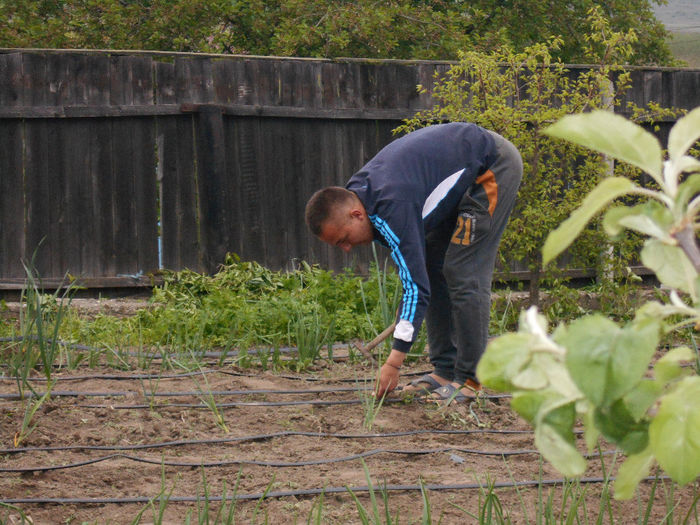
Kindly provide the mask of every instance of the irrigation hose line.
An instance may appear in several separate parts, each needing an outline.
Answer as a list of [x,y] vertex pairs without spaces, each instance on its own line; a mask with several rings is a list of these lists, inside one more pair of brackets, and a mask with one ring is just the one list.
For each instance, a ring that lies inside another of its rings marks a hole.
[[135,462],[162,466],[195,468],[200,467],[206,468],[223,467],[234,465],[260,466],[281,468],[331,464],[356,460],[382,454],[411,455],[427,455],[443,453],[460,453],[473,455],[502,457],[507,456],[539,454],[537,450],[531,449],[490,451],[486,451],[457,447],[441,447],[443,448],[410,450],[400,449],[375,449],[342,457],[307,460],[296,462],[269,461],[238,459],[210,462],[201,461],[197,462],[182,462],[144,458],[118,453],[69,464],[46,466],[33,466],[16,468],[6,467],[1,467],[0,472],[13,473],[44,472],[76,468],[116,459],[123,459]]
[[[273,349],[269,348],[245,350],[242,354],[243,356],[263,354],[269,354],[271,355],[275,353],[292,354],[299,350],[295,347],[281,347]],[[214,358],[239,357],[242,353],[238,350],[224,351],[204,351],[200,350],[191,350],[195,355]],[[51,339],[44,339],[48,344],[55,344],[65,347],[94,352],[104,352],[106,348],[93,347],[76,343],[72,343],[61,341],[55,341]],[[41,341],[38,336],[17,336],[13,337],[4,337],[0,338],[0,343],[5,342],[21,342],[26,340],[37,341]],[[123,354],[132,357],[142,357],[152,359],[159,359],[163,357],[163,353],[123,352]],[[335,343],[330,346],[334,349],[345,348],[350,348],[355,343]],[[189,353],[174,353],[167,356],[170,357],[187,357],[192,355]]]
[[[199,396],[203,394],[215,396],[239,396],[264,394],[269,395],[293,395],[344,392],[362,392],[373,391],[375,387],[361,387],[343,387],[295,390],[288,389],[284,390],[263,389],[251,390],[218,390],[206,391],[156,392],[152,393],[131,391],[100,392],[80,391],[50,391],[50,397],[125,397],[136,395],[142,395],[147,398],[158,397],[188,397]],[[47,393],[43,392],[32,393],[28,392],[23,394],[15,393],[0,393],[0,400],[19,400],[42,397]],[[498,399],[511,396],[501,394],[492,395],[487,394],[479,394],[480,399]]]
[[[60,376],[52,378],[52,381],[111,380],[144,380],[177,379],[187,377],[197,376],[205,374],[217,373],[239,377],[253,377],[258,378],[260,374],[235,372],[217,369],[204,369],[197,372],[191,372],[179,374],[148,374],[122,375],[102,375],[68,376]],[[313,376],[298,376],[279,374],[275,374],[275,377],[285,379],[309,382],[357,382],[357,379],[335,379],[321,378]],[[400,374],[401,377],[410,377],[429,373],[431,371],[413,371]],[[0,381],[7,381],[16,382],[18,378],[11,376],[0,376]],[[44,377],[29,377],[27,381],[44,382],[49,381]]]
[[418,430],[386,433],[352,434],[294,431],[288,431],[228,438],[220,438],[200,440],[182,440],[150,444],[118,445],[107,446],[103,445],[80,445],[10,448],[0,449],[0,454],[9,454],[39,452],[90,450],[115,451],[138,450],[181,446],[238,443],[250,441],[265,441],[277,438],[296,437],[328,438],[343,439],[374,439],[413,436],[418,435],[464,435],[505,434],[526,435],[533,434],[532,430],[475,429],[469,430],[446,430],[420,429]]
[[[323,406],[346,405],[355,405],[365,403],[360,399],[351,399],[349,400],[310,400],[288,401],[260,401],[216,403],[216,408],[221,409],[258,406],[263,407],[296,406],[300,405]],[[81,408],[98,409],[103,408],[119,410],[151,409],[155,407],[151,404],[129,405],[80,404],[74,405]],[[204,403],[165,403],[163,404],[158,404],[156,408],[176,408],[211,409],[210,406]],[[384,403],[386,405],[390,404],[405,403],[406,401],[400,398],[385,398]],[[417,400],[423,403],[428,403],[433,402],[430,400]]]
[[[79,376],[64,376],[52,377],[51,381],[69,381],[92,380],[133,380],[156,379],[176,379],[214,373],[222,373],[222,370],[213,370],[205,369],[200,371],[176,374],[148,374],[122,375],[98,374]],[[27,380],[34,382],[47,382],[47,377],[28,377]],[[16,377],[1,375],[0,381],[9,381],[16,382]]]
[[[395,491],[415,491],[428,490],[432,491],[451,490],[464,490],[483,489],[484,485],[479,483],[441,485],[437,484],[411,485],[383,485],[351,487],[330,487],[248,494],[236,494],[232,496],[207,496],[206,501],[212,502],[258,500],[278,498],[347,493],[350,488],[354,493],[367,492],[373,493],[378,490]],[[178,503],[192,503],[204,501],[205,497],[191,496],[157,496],[152,498],[144,497],[104,498],[9,498],[0,501],[7,504],[92,504],[96,505],[113,504],[145,504],[158,501]],[[510,488],[564,485],[572,481],[561,478],[559,479],[529,480],[506,482],[496,482],[492,484],[493,488]],[[594,477],[580,478],[575,482],[585,484],[606,483],[616,480],[615,476],[605,477]],[[641,481],[669,480],[668,476],[650,477],[641,478]]]

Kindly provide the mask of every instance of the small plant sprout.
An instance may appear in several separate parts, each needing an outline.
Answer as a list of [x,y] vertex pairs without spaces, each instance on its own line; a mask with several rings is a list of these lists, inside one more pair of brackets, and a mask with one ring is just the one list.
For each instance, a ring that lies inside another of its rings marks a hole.
[[210,387],[205,373],[195,356],[192,350],[190,350],[192,358],[202,376],[206,388],[204,390],[195,377],[192,378],[195,383],[198,393],[199,398],[209,409],[214,417],[215,422],[218,427],[222,429],[225,433],[229,433],[229,430],[225,422],[222,411],[219,408]]
[[36,429],[37,423],[33,422],[35,414],[39,409],[50,397],[51,389],[47,387],[47,391],[40,397],[32,397],[24,401],[25,405],[24,415],[22,421],[20,429],[15,435],[13,441],[15,447],[19,447],[32,433]]
[[386,394],[378,398],[374,389],[370,382],[365,380],[361,383],[356,381],[357,388],[357,392],[359,396],[363,410],[363,422],[362,427],[368,432],[372,430],[377,416],[386,398]]

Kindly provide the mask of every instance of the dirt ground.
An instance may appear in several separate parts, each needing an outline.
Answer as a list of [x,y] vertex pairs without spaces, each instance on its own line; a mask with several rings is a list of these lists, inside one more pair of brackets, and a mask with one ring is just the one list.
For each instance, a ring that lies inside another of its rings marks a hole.
[[[562,495],[561,476],[538,456],[530,427],[509,408],[509,400],[489,393],[480,401],[444,408],[431,403],[395,398],[380,408],[370,432],[363,425],[365,413],[361,399],[374,374],[372,367],[341,361],[320,363],[315,369],[299,374],[288,371],[273,372],[211,363],[195,374],[163,370],[155,361],[151,370],[119,370],[102,366],[59,371],[52,397],[37,411],[35,429],[17,449],[14,440],[22,424],[25,404],[16,397],[18,385],[3,372],[0,389],[0,500],[22,510],[35,523],[132,523],[144,509],[139,523],[165,523],[204,522],[204,494],[210,496],[209,520],[213,524],[222,494],[238,496],[235,513],[237,523],[305,523],[322,498],[322,523],[360,523],[356,504],[346,487],[355,488],[360,502],[371,512],[372,505],[360,456],[364,459],[376,489],[386,482],[390,514],[402,523],[420,523],[424,507],[418,482],[427,483],[433,523],[476,523],[488,483],[524,483],[517,488],[498,488],[496,492],[503,510],[514,523],[536,523],[536,502],[553,498],[552,508],[560,513]],[[594,523],[601,509],[600,458],[591,458],[584,482],[586,500],[585,523]],[[602,523],[637,523],[639,501],[613,502]],[[660,523],[668,509],[667,496],[672,487],[667,481],[655,494],[651,523]],[[677,490],[670,496],[676,505],[674,517],[684,515],[690,504],[690,489]],[[20,523],[18,510],[0,506],[0,523]],[[428,368],[423,360],[403,369],[403,383]],[[204,401],[214,398],[227,430],[217,425],[216,414]],[[160,494],[169,499],[161,520],[158,501],[147,503]],[[647,481],[640,490],[640,501],[645,505],[653,485]],[[46,386],[37,377],[33,384],[40,393]],[[380,492],[375,491],[381,514],[385,514]],[[606,467],[613,462],[613,455],[604,455]],[[498,522],[484,517],[482,523]]]

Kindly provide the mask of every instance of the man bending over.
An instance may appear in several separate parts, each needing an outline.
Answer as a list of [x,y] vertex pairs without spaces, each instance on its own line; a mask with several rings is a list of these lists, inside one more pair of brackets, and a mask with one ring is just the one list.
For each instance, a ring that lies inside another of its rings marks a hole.
[[350,178],[345,187],[327,187],[316,192],[307,203],[305,217],[311,232],[325,242],[348,252],[352,247],[377,241],[388,247],[397,266],[403,290],[391,351],[377,378],[376,392],[379,397],[397,388],[400,368],[425,318],[427,328],[429,355],[433,371],[405,386],[404,392],[429,393],[436,399],[463,401],[473,397],[481,388],[474,371],[487,343],[492,279],[499,242],[513,207],[522,175],[522,160],[516,148],[500,135],[473,124],[455,122],[422,128],[393,141]]

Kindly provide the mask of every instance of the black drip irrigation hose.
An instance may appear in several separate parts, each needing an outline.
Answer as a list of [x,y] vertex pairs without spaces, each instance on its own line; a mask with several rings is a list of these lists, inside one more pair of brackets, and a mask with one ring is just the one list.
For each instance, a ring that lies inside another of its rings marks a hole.
[[[350,399],[348,400],[310,400],[288,401],[248,401],[216,403],[216,408],[221,409],[247,407],[255,406],[266,407],[294,406],[303,405],[319,406],[352,405],[363,404],[364,401],[360,399]],[[81,408],[97,409],[104,408],[119,410],[153,409],[155,405],[147,404],[124,405],[87,404],[78,404],[77,406]],[[160,403],[156,405],[158,409],[172,408],[211,409],[211,407],[205,403]],[[385,405],[401,403],[406,403],[406,399],[396,398],[385,398],[383,402]],[[412,402],[429,403],[431,400],[419,399]],[[490,399],[489,397],[483,396],[479,397],[483,399]],[[207,391],[202,394],[206,395]]]
[[[271,355],[276,353],[289,354],[293,354],[299,350],[295,347],[274,347],[276,348],[248,349],[243,351],[235,350],[215,351],[191,350],[194,355],[201,357],[221,358],[222,357],[236,357],[263,354]],[[55,341],[51,339],[44,339],[47,343],[80,350],[95,352],[105,352],[105,348],[93,347],[76,343],[72,343],[61,341]],[[159,359],[163,357],[164,352],[152,352],[150,353],[129,351],[120,353],[132,357],[141,357],[149,359]],[[4,337],[0,338],[0,343],[7,342],[21,342],[26,340],[37,341],[41,339],[37,336],[17,336],[13,337]],[[332,349],[347,348],[352,345],[349,343],[335,343],[331,345]],[[189,357],[193,354],[187,353],[168,353],[167,357]]]
[[[501,457],[519,455],[540,455],[539,451],[532,449],[487,451],[457,447],[440,447],[442,448],[409,450],[403,449],[375,449],[342,457],[307,460],[296,462],[269,461],[238,459],[210,462],[182,462],[143,458],[119,453],[68,464],[47,466],[32,466],[16,468],[1,467],[0,472],[11,473],[44,472],[76,468],[116,459],[124,459],[135,462],[174,467],[203,468],[223,467],[235,465],[259,466],[280,468],[332,464],[356,460],[382,454],[409,455],[427,455],[443,453],[460,453],[472,455]],[[457,458],[452,459],[458,463],[465,462],[463,458]],[[586,457],[598,456],[597,452]]]
[[[175,379],[203,375],[201,374],[224,373],[220,370],[213,370],[205,369],[200,371],[174,374],[145,374],[123,375],[98,374],[78,376],[56,376],[51,378],[51,381],[70,381],[93,380],[138,380],[161,379]],[[46,382],[49,380],[45,377],[28,377],[27,380],[31,382]],[[17,382],[16,377],[1,375],[0,381],[8,381]]]
[[[218,373],[238,377],[252,377],[259,378],[261,374],[236,372],[217,369],[204,369],[200,371],[176,374],[145,374],[123,375],[96,375],[98,374],[79,376],[60,376],[52,377],[52,381],[110,380],[146,380],[177,379],[187,377],[198,376],[204,374]],[[351,382],[355,383],[359,381],[358,379],[339,379],[321,378],[313,376],[298,376],[282,374],[275,374],[276,379],[277,378],[308,382]],[[429,373],[429,371],[415,371],[413,372],[406,372],[400,375],[402,377],[410,377]],[[26,380],[34,382],[47,382],[48,380],[44,377],[31,377]],[[0,376],[0,381],[9,381],[16,382],[18,378],[10,376]]]
[[[370,492],[374,493],[378,490],[410,492],[425,490],[436,491],[449,490],[453,491],[462,490],[484,490],[484,485],[480,483],[467,483],[460,484],[388,485],[377,484],[372,487],[365,486],[351,487],[330,487],[248,494],[236,494],[225,498],[221,496],[206,496],[206,501],[213,502],[224,502],[258,500],[289,497],[314,496],[332,494],[347,493],[349,488],[353,493]],[[159,501],[177,503],[192,503],[205,501],[204,497],[194,496],[157,496],[152,498],[142,497],[107,498],[9,498],[0,501],[6,504],[55,504],[59,505],[78,504],[93,505],[116,504],[146,504]],[[561,478],[555,479],[529,480],[506,482],[496,482],[489,486],[495,488],[509,488],[550,486],[563,485],[572,481]],[[607,483],[616,480],[615,476],[605,477],[589,477],[576,479],[576,483],[587,484]],[[669,480],[667,476],[649,477],[642,478],[642,481]]]
[[[419,430],[385,433],[357,434],[324,433],[320,432],[286,431],[273,433],[236,437],[199,440],[182,440],[150,444],[120,445],[107,446],[101,445],[80,445],[10,448],[0,449],[0,454],[7,454],[39,452],[92,450],[113,451],[137,450],[207,444],[218,444],[237,443],[251,441],[264,441],[276,438],[295,437],[302,437],[348,439],[374,439],[400,437],[429,434],[436,435],[466,435],[477,434],[526,435],[533,434],[532,430],[475,429],[469,430],[442,430],[423,429]],[[576,434],[582,431],[575,431]]]
[[[162,397],[189,397],[201,395],[224,396],[269,395],[294,395],[347,392],[362,392],[373,391],[374,387],[369,386],[359,387],[341,387],[293,390],[289,389],[277,390],[271,389],[237,390],[188,391],[176,392],[158,392],[152,393],[128,391],[98,392],[82,391],[51,391],[51,397],[124,397],[136,395],[142,395],[147,398]],[[43,397],[46,392],[28,392],[23,394],[15,393],[8,393],[0,394],[0,399],[11,400],[18,400]],[[479,394],[480,399],[498,399],[511,396],[497,394]]]
[[0,449],[0,454],[8,454],[42,452],[91,450],[114,451],[138,450],[182,446],[238,443],[250,441],[265,441],[277,438],[296,437],[328,438],[343,439],[374,439],[413,436],[418,435],[459,435],[510,434],[526,435],[533,434],[532,430],[473,429],[469,430],[443,430],[421,429],[417,430],[386,433],[351,434],[293,431],[288,431],[228,438],[222,438],[199,440],[182,440],[150,444],[120,445],[107,446],[99,445],[80,445],[10,448]]
[[[359,399],[354,399],[350,400],[311,400],[289,401],[251,401],[216,403],[217,409],[248,407],[258,406],[267,407],[309,405],[315,406],[354,405],[364,403]],[[155,407],[149,404],[127,405],[82,404],[74,405],[83,408],[96,409],[105,408],[117,410],[126,410],[151,409]],[[166,403],[157,405],[157,409],[168,408],[180,408],[207,409],[211,410],[210,406],[204,403]],[[384,404],[405,402],[400,399],[385,399]]]

